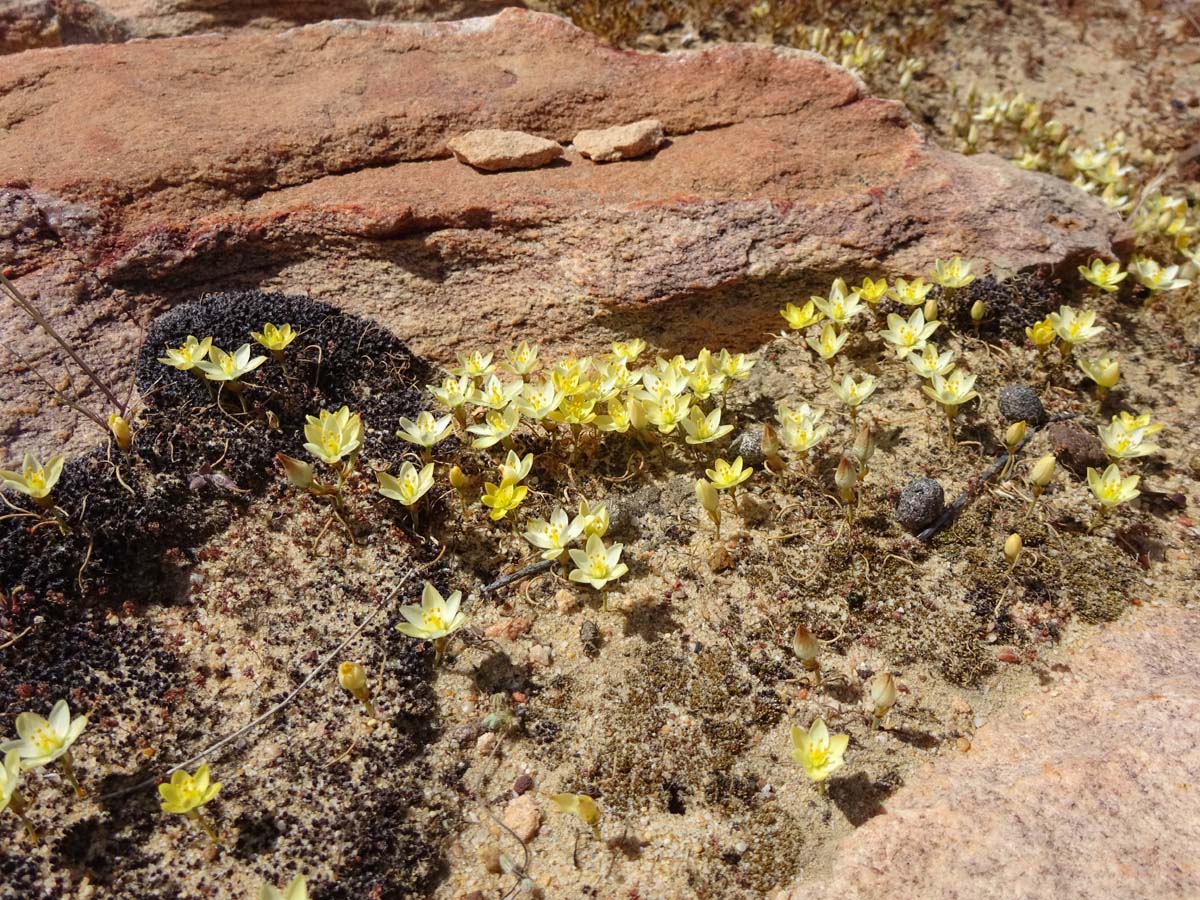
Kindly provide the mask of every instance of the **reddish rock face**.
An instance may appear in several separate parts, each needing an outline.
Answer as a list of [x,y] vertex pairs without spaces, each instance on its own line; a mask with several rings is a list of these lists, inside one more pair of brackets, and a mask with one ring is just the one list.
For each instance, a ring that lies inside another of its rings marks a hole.
[[[997,271],[1073,265],[1129,240],[1120,223],[1099,202],[1052,178],[1024,172],[995,157],[960,157],[931,145],[898,104],[866,97],[857,78],[809,53],[740,45],[657,57],[615,50],[554,16],[507,10],[496,17],[441,24],[376,25],[334,21],[273,35],[205,36],[22,54],[6,59],[0,85],[0,258],[13,260],[20,283],[60,317],[108,373],[120,372],[137,337],[118,310],[140,316],[209,289],[250,285],[312,293],[382,320],[424,353],[444,360],[464,344],[528,337],[558,348],[594,346],[615,334],[637,333],[674,351],[723,344],[746,348],[779,327],[777,308],[838,275],[918,274],[936,258],[962,253]],[[556,165],[532,171],[481,173],[451,159],[447,141],[474,128],[518,130],[568,143],[578,132],[643,118],[661,120],[669,142],[652,156],[615,165],[595,165],[569,150]],[[31,376],[0,387],[10,411],[0,425],[20,433],[10,406],[42,393]],[[46,343],[7,323],[8,334],[36,360]]]
[[1133,613],[1098,635],[1054,672],[1050,691],[1025,697],[983,726],[971,739],[969,753],[943,758],[886,802],[886,810],[850,835],[832,861],[830,878],[798,885],[780,900],[804,900],[816,896],[849,900],[987,898],[1054,898],[1058,900],[1106,900],[1124,895],[1184,900],[1200,896],[1200,871],[1194,857],[1200,834],[1200,803],[1194,788],[1200,769],[1200,619],[1194,610],[1161,608]]

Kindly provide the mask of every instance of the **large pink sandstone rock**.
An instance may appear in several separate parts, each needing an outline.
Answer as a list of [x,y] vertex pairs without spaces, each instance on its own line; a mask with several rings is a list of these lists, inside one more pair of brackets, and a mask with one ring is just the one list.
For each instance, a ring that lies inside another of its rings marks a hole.
[[[936,258],[962,253],[1002,272],[1073,265],[1129,241],[1122,224],[1097,201],[1065,184],[988,156],[964,158],[931,144],[898,104],[868,97],[856,77],[812,54],[743,44],[661,56],[615,50],[557,17],[509,9],[494,17],[439,24],[322,23],[277,34],[211,35],[23,53],[6,59],[0,87],[0,256],[110,375],[125,369],[138,336],[128,323],[207,289],[250,285],[313,293],[380,319],[424,353],[444,360],[464,344],[530,336],[554,347],[590,345],[632,331],[679,350],[701,343],[749,346],[780,326],[778,307],[839,274],[920,273]],[[670,142],[651,157],[600,167],[567,150],[560,164],[535,171],[480,173],[451,159],[446,142],[474,128],[519,130],[567,144],[578,132],[646,118],[661,120]],[[31,418],[31,402],[46,392],[27,374],[0,384],[0,426],[16,444],[51,421],[65,441],[77,417]],[[48,345],[6,317],[4,331],[36,361]]]
[[1200,611],[1155,608],[1134,613],[1099,634],[1052,673],[1051,691],[1026,697],[978,730],[968,754],[944,757],[887,802],[885,811],[849,836],[832,862],[832,874],[825,880],[798,885],[784,900],[822,897],[843,900],[1044,900],[1113,900],[1118,897],[1193,900],[1200,896],[1200,709]]

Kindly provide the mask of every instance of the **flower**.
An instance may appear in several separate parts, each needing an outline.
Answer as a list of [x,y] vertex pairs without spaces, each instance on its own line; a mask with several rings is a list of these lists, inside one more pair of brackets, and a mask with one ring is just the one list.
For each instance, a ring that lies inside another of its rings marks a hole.
[[1152,292],[1174,290],[1188,286],[1192,282],[1186,278],[1177,277],[1180,270],[1179,265],[1172,265],[1162,266],[1155,260],[1145,257],[1138,257],[1129,265],[1128,270],[1138,282]]
[[448,408],[453,410],[462,407],[472,394],[471,381],[468,376],[464,375],[457,378],[449,377],[445,378],[440,386],[428,385],[427,388],[436,399]]
[[510,450],[507,455],[505,461],[500,464],[499,469],[502,479],[518,483],[524,480],[530,473],[534,457],[532,453],[526,454],[524,458],[519,457],[514,451]]
[[848,746],[849,736],[845,734],[830,735],[824,721],[818,717],[807,732],[797,726],[792,726],[791,735],[793,747],[791,754],[794,760],[802,766],[810,779],[815,782],[822,782],[844,765],[844,754]]
[[1103,389],[1109,389],[1116,385],[1120,376],[1119,362],[1115,357],[1103,356],[1093,360],[1083,359],[1077,359],[1077,366],[1099,387]]
[[610,525],[610,516],[606,503],[598,502],[593,506],[586,500],[581,500],[578,509],[578,514],[572,524],[578,523],[584,535],[590,536],[595,535],[601,537],[605,536]]
[[[711,370],[707,364],[700,364],[695,367],[688,380],[688,384],[692,391],[694,398],[698,400],[706,400],[716,393],[720,393],[725,390],[730,379],[724,372]],[[693,408],[692,412],[699,412],[698,409]]]
[[819,310],[835,324],[843,326],[859,313],[862,309],[860,295],[855,292],[848,292],[844,281],[838,277],[831,287],[828,298],[813,297],[812,301]]
[[595,408],[596,398],[589,392],[581,392],[565,396],[554,411],[550,413],[549,417],[552,421],[562,424],[579,426],[590,423],[596,418]]
[[69,756],[70,749],[87,725],[87,716],[79,716],[72,718],[66,700],[59,700],[53,706],[48,719],[31,712],[20,713],[16,718],[17,739],[0,744],[0,753],[15,749],[20,757],[22,769],[27,770],[43,766]]
[[614,358],[622,360],[628,363],[634,361],[646,348],[646,342],[638,337],[629,341],[623,342],[614,342],[611,344],[612,354]]
[[718,490],[726,490],[733,489],[750,478],[754,470],[750,467],[743,467],[743,458],[739,455],[732,464],[720,457],[715,461],[713,469],[707,469],[706,474],[713,485]]
[[208,356],[212,343],[212,337],[207,337],[198,342],[194,335],[188,335],[181,347],[165,349],[166,356],[158,358],[159,362],[182,371],[189,371],[194,369],[198,364]]
[[1092,310],[1079,311],[1063,304],[1058,312],[1049,314],[1048,319],[1056,334],[1068,345],[1072,346],[1083,343],[1097,336],[1107,330],[1102,326],[1093,325],[1096,319],[1096,312]]
[[723,348],[720,352],[717,369],[720,374],[731,380],[739,381],[747,378],[757,361],[743,353],[731,354],[728,350]]
[[1144,431],[1146,435],[1155,434],[1162,430],[1164,425],[1152,422],[1150,413],[1143,413],[1135,416],[1123,410],[1119,415],[1113,417],[1112,422],[1119,422],[1122,428],[1128,432],[1140,429]]
[[501,484],[497,485],[489,482],[485,482],[485,492],[481,499],[483,505],[490,509],[489,517],[494,521],[498,521],[517,508],[524,499],[528,492],[528,488],[523,485],[518,485],[507,479],[502,479]]
[[1025,332],[1030,341],[1037,347],[1044,347],[1052,344],[1056,337],[1055,329],[1050,318],[1046,318],[1026,327]]
[[251,344],[246,343],[230,354],[214,346],[209,347],[209,361],[195,361],[195,367],[199,369],[208,380],[233,383],[258,368],[268,358],[264,356],[251,357]]
[[418,414],[415,422],[405,417],[399,419],[400,429],[396,434],[399,438],[427,449],[431,448],[449,435],[452,429],[452,416],[448,415],[436,419],[429,411],[423,411]]
[[305,875],[297,875],[282,892],[273,885],[263,883],[258,900],[308,900],[308,894]]
[[589,584],[597,590],[605,590],[608,583],[621,577],[629,571],[627,565],[619,561],[624,546],[618,542],[610,548],[606,547],[601,537],[596,534],[591,534],[583,551],[572,548],[568,551],[571,560],[577,567],[569,572],[570,580]]
[[830,362],[842,348],[848,339],[850,333],[846,330],[839,334],[836,328],[830,323],[826,323],[817,338],[810,335],[806,338],[806,342],[825,362]]
[[0,469],[0,485],[13,489],[28,496],[38,502],[47,498],[59,479],[64,465],[65,456],[61,454],[51,457],[44,465],[30,453],[26,453],[20,471]]
[[554,794],[550,799],[561,812],[575,815],[592,828],[594,835],[599,839],[599,823],[601,815],[601,811],[595,800],[588,795],[567,793]]
[[439,640],[448,636],[461,627],[466,621],[466,616],[460,609],[462,596],[460,591],[454,591],[445,599],[431,583],[426,582],[423,587],[421,603],[401,606],[399,612],[406,621],[397,625],[397,630],[410,637],[423,640]]
[[1092,260],[1089,266],[1079,266],[1078,271],[1083,278],[1104,292],[1113,292],[1117,290],[1120,282],[1127,278],[1128,272],[1120,272],[1120,262],[1105,263],[1102,259],[1097,258]]
[[656,400],[644,400],[644,406],[647,419],[650,423],[656,426],[661,433],[666,434],[673,433],[678,425],[687,418],[691,401],[691,397],[677,397],[669,393]]
[[780,432],[780,439],[785,447],[803,457],[826,437],[830,430],[829,424],[817,424],[816,418],[805,416],[798,421],[789,417],[782,421]]
[[532,346],[526,341],[521,341],[516,347],[505,352],[506,363],[505,368],[514,375],[523,376],[529,374],[536,368],[539,354],[539,348],[536,344]]
[[867,303],[874,305],[885,296],[888,290],[888,285],[885,279],[881,278],[873,281],[869,276],[864,278],[862,284],[856,290]]
[[695,445],[709,443],[727,435],[733,430],[733,426],[729,424],[721,425],[721,411],[720,407],[715,408],[706,416],[699,407],[692,407],[688,417],[681,422],[687,434],[685,438],[686,443]]
[[308,490],[314,483],[314,472],[312,466],[306,462],[295,459],[281,452],[276,454],[276,461],[281,465],[290,484],[301,489]]
[[567,546],[576,540],[583,532],[583,525],[579,517],[569,521],[566,509],[559,507],[553,511],[549,520],[535,519],[528,523],[524,536],[532,545],[542,550],[541,559],[551,560],[560,558]]
[[816,310],[814,300],[809,300],[801,308],[789,302],[780,313],[787,322],[790,328],[794,330],[802,330],[821,321],[824,317],[823,313]]
[[939,326],[940,322],[936,320],[927,323],[922,310],[917,308],[907,320],[896,314],[889,314],[887,318],[888,329],[879,333],[882,338],[895,346],[897,358],[901,359],[913,352],[921,350],[925,345],[926,341]]
[[976,379],[976,375],[966,373],[961,370],[954,370],[948,376],[934,375],[931,379],[931,385],[924,385],[923,389],[926,394],[942,405],[948,416],[954,417],[959,406],[977,397],[977,393],[973,388]]
[[434,480],[433,472],[435,464],[429,463],[419,470],[410,462],[406,461],[402,464],[398,478],[384,471],[376,473],[379,484],[378,491],[384,497],[395,500],[408,507],[412,506],[433,486]]
[[948,350],[939,354],[936,344],[929,342],[921,349],[920,355],[914,350],[908,354],[908,362],[921,377],[928,379],[935,375],[945,375],[955,368],[955,354]]
[[476,449],[485,449],[510,437],[520,421],[520,412],[512,405],[502,411],[496,410],[488,410],[483,423],[468,426],[467,431],[478,436],[470,445]]
[[351,661],[344,661],[339,664],[337,675],[339,685],[363,704],[368,715],[377,719],[376,711],[371,699],[371,692],[368,684],[366,668],[359,663]]
[[883,719],[894,705],[898,696],[898,690],[893,676],[884,670],[874,676],[869,685],[869,694],[872,710],[873,719],[878,723]]
[[1097,432],[1107,456],[1112,460],[1128,459],[1153,454],[1160,450],[1160,446],[1144,440],[1149,432],[1143,428],[1130,428],[1118,417],[1113,417],[1108,426],[1098,427]]
[[972,263],[963,261],[960,257],[956,256],[944,263],[939,258],[934,261],[931,278],[939,285],[945,288],[955,289],[963,287],[975,280],[975,276],[971,274]]
[[520,393],[514,397],[513,404],[520,414],[536,421],[540,421],[555,411],[565,398],[562,391],[555,384],[552,378],[540,384],[531,382],[523,384]]
[[902,304],[910,306],[922,306],[934,285],[925,283],[923,278],[918,277],[909,282],[901,277],[897,279],[890,292],[893,298]]
[[251,332],[251,337],[258,343],[273,353],[281,353],[298,335],[288,323],[278,327],[268,321],[264,324],[262,332]]
[[488,375],[482,386],[472,391],[468,399],[473,403],[484,408],[498,410],[505,408],[515,397],[519,395],[523,387],[523,381],[519,380],[508,384],[503,383],[494,375]]
[[599,431],[622,433],[627,432],[631,424],[631,406],[640,402],[631,398],[623,402],[619,397],[614,397],[608,401],[607,410],[607,415],[598,415],[594,421],[595,426]]
[[713,485],[706,479],[700,478],[695,483],[695,489],[697,497],[702,507],[713,522],[717,530],[718,539],[721,519],[719,495]]
[[158,785],[158,790],[162,798],[161,809],[165,813],[189,815],[216,797],[221,787],[220,782],[210,782],[209,766],[204,762],[192,775],[181,769],[174,772],[169,783]]
[[128,421],[123,416],[116,412],[111,412],[108,417],[107,422],[109,430],[119,449],[126,452],[132,448],[133,434]]
[[1103,473],[1089,466],[1087,470],[1087,479],[1089,487],[1103,509],[1107,510],[1137,497],[1141,493],[1136,489],[1140,478],[1136,475],[1123,477],[1115,463],[1109,465]]
[[496,367],[492,364],[493,354],[489,353],[485,355],[477,350],[466,354],[456,354],[459,365],[449,370],[452,374],[472,379],[484,377],[494,372]]
[[347,406],[343,406],[336,413],[325,410],[321,411],[319,417],[307,416],[305,430],[306,442],[303,447],[315,457],[330,465],[335,465],[349,455],[352,461],[361,448],[362,424],[360,416],[356,413],[352,414]]
[[844,375],[841,382],[834,381],[832,387],[836,395],[848,406],[855,410],[862,403],[869,398],[876,388],[876,378],[870,374],[864,374],[861,382],[856,382],[850,373]]

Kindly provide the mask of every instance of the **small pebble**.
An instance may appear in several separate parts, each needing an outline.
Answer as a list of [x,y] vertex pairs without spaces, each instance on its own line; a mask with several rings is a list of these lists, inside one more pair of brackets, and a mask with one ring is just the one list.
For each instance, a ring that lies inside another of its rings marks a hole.
[[902,491],[896,507],[895,515],[898,522],[914,534],[919,532],[933,524],[943,512],[945,500],[943,487],[933,478],[918,478],[909,482]]
[[731,443],[727,459],[731,461],[738,456],[742,457],[745,466],[756,468],[761,468],[765,461],[762,451],[762,433],[761,426],[756,426],[747,429],[738,434]]
[[532,667],[539,669],[546,669],[551,665],[552,657],[551,649],[547,646],[538,644],[533,646],[530,650],[529,655],[529,660]]
[[573,591],[564,588],[558,590],[555,594],[553,600],[558,611],[562,613],[568,613],[574,610],[578,604],[578,599],[576,595]]
[[1010,423],[1018,421],[1025,421],[1032,425],[1039,425],[1046,421],[1046,411],[1036,391],[1027,385],[1019,383],[1012,383],[1001,388],[998,394],[998,406],[1002,416]]
[[497,743],[498,738],[494,732],[487,732],[479,736],[476,742],[476,752],[481,757],[487,757],[491,755]]
[[539,831],[542,820],[542,813],[532,795],[525,794],[511,801],[506,808],[503,818],[504,824],[509,828],[523,841],[527,842],[533,839]]
[[964,753],[969,751],[971,747],[971,741],[965,737],[961,736],[956,740],[956,746],[959,751]]
[[534,787],[534,779],[528,774],[523,774],[515,780],[512,790],[518,796],[525,794]]

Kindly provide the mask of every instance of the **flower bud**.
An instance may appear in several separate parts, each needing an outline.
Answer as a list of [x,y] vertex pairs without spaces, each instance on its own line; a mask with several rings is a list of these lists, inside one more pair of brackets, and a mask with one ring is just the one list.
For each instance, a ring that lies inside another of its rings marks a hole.
[[344,661],[339,664],[338,671],[338,681],[341,687],[359,699],[364,700],[369,697],[366,670],[359,662]]
[[842,456],[835,474],[835,484],[838,490],[839,496],[844,503],[851,503],[854,498],[854,486],[857,480],[857,467],[853,461],[846,456]]
[[1056,457],[1052,454],[1046,454],[1038,460],[1031,471],[1028,482],[1038,488],[1044,488],[1049,484],[1052,479],[1056,463]]
[[925,303],[923,310],[923,314],[926,322],[931,322],[937,320],[938,310],[937,301],[932,298],[928,298]]
[[862,425],[855,435],[855,440],[850,452],[858,467],[858,477],[862,478],[866,476],[868,469],[868,463],[876,450],[876,443],[873,432],[869,425]]
[[298,488],[307,489],[313,485],[314,475],[312,466],[306,462],[295,459],[280,452],[276,454],[276,460],[283,468],[289,482]]
[[794,652],[804,665],[806,669],[814,669],[817,665],[817,660],[820,650],[820,643],[815,636],[802,624],[797,626],[793,637],[792,646]]
[[769,423],[763,423],[760,446],[764,457],[768,460],[772,460],[777,457],[781,449],[781,445],[778,433],[774,427]]
[[1010,425],[1006,431],[1005,438],[1005,443],[1009,453],[1012,454],[1024,438],[1027,430],[1027,424],[1023,419]]
[[632,398],[628,402],[627,406],[630,425],[635,431],[642,431],[646,429],[649,423],[644,406],[640,400]]
[[889,672],[881,671],[874,676],[869,685],[869,694],[873,712],[873,718],[878,722],[884,718],[896,702],[898,693],[894,678]]
[[455,465],[449,469],[449,480],[452,486],[455,490],[460,492],[464,490],[467,485],[468,481],[467,477],[459,466]]
[[1045,124],[1045,131],[1048,137],[1054,141],[1060,141],[1064,136],[1066,132],[1065,125],[1057,119],[1053,119]]
[[1014,533],[1009,536],[1004,545],[1003,551],[1005,558],[1011,567],[1015,565],[1017,559],[1021,552],[1023,544],[1021,536],[1017,533]]
[[129,422],[122,416],[116,412],[109,414],[108,425],[117,446],[122,452],[127,452],[131,449],[133,437]]
[[987,311],[987,305],[981,300],[976,300],[972,305],[970,309],[970,316],[973,322],[977,325],[985,318]]

